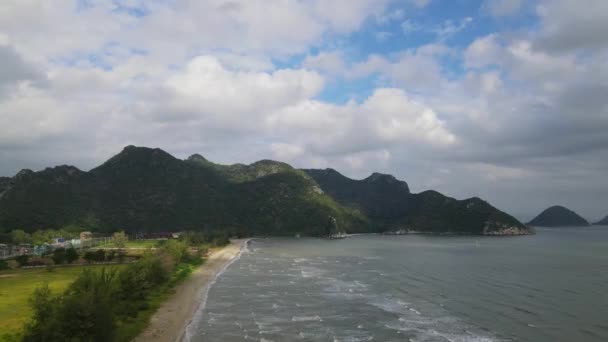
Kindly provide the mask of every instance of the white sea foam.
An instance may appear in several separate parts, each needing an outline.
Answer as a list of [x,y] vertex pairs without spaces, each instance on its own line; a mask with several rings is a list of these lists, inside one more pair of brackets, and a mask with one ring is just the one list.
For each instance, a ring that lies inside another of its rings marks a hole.
[[322,318],[320,316],[316,315],[314,316],[293,316],[292,319],[293,322],[298,322],[317,321],[322,322]]
[[220,271],[216,273],[214,277],[205,287],[202,292],[202,299],[193,317],[190,321],[186,327],[183,335],[181,340],[184,342],[190,342],[192,335],[193,331],[197,328],[203,317],[203,313],[206,306],[209,292],[218,279],[224,272],[228,267],[241,258],[242,254],[249,252],[248,246],[251,240],[253,239],[249,239],[244,242],[238,254],[223,267]]

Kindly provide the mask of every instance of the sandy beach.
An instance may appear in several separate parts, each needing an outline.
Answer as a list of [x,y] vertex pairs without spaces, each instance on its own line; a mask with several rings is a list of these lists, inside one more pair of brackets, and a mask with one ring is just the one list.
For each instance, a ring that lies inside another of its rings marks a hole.
[[180,341],[184,335],[186,327],[190,322],[203,299],[203,293],[216,276],[220,272],[225,268],[227,264],[237,256],[248,240],[232,240],[231,244],[211,254],[203,265],[193,272],[191,276],[182,283],[175,287],[175,291],[168,300],[163,303],[158,310],[152,317],[148,326],[134,341],[139,342],[145,342],[160,341],[164,342],[175,341]]

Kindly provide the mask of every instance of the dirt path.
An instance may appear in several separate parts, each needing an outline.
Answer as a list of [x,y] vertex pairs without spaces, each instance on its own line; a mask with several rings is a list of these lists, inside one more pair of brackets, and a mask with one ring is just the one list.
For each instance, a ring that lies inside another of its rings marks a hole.
[[175,287],[175,293],[166,301],[162,304],[155,314],[151,317],[149,325],[133,342],[152,342],[156,341],[163,342],[180,341],[185,330],[203,299],[203,293],[208,285],[216,276],[231,260],[237,256],[248,240],[233,240],[231,244],[218,251],[211,254],[205,263],[191,274],[189,278],[179,285]]

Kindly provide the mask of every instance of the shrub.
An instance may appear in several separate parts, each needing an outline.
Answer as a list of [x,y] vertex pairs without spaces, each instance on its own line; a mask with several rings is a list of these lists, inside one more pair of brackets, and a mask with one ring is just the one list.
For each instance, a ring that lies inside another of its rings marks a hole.
[[124,262],[126,257],[126,255],[124,251],[120,250],[119,252],[118,250],[117,257],[119,262]]
[[27,264],[29,260],[29,255],[20,255],[16,257],[16,260],[19,265],[19,267],[23,267],[23,266],[27,265]]
[[8,263],[4,260],[0,260],[0,270],[4,270],[9,269],[9,267]]
[[89,264],[96,260],[96,257],[95,252],[91,251],[86,251],[83,257]]
[[112,261],[115,257],[116,255],[116,251],[114,250],[109,251],[106,255],[106,260],[108,261]]
[[68,264],[70,264],[79,259],[79,255],[77,251],[73,248],[69,248],[66,250],[65,257],[65,258]]
[[112,235],[112,240],[115,246],[119,248],[124,248],[128,239],[128,238],[124,232],[125,231],[119,231],[121,232],[117,232]]
[[116,288],[114,279],[117,272],[103,269],[99,272],[85,270],[80,275],[68,288],[62,296],[52,296],[47,284],[36,290],[30,301],[33,311],[32,320],[27,324],[23,338],[23,342],[38,341],[110,341],[114,340],[116,325],[112,295]]
[[166,253],[172,257],[175,265],[183,261],[188,257],[189,253],[188,248],[188,244],[184,241],[172,240],[168,240],[164,246],[162,247],[162,251]]
[[66,260],[66,252],[65,248],[58,248],[53,251],[52,261],[57,265],[63,264]]
[[106,255],[105,250],[101,249],[97,249],[99,250],[95,251],[94,260],[98,261],[96,262],[101,262],[105,261]]

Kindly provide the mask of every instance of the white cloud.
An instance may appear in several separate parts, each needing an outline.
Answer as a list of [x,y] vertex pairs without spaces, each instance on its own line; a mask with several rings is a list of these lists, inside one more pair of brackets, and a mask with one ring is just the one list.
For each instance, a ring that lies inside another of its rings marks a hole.
[[608,2],[604,0],[589,0],[581,2],[566,0],[542,0],[537,7],[537,13],[540,18],[542,26],[539,39],[537,43],[538,47],[558,52],[565,52],[577,49],[605,49],[608,45],[608,35],[605,34],[608,30]]
[[316,55],[312,56],[307,56],[302,63],[303,67],[321,71],[326,73],[333,74],[340,74],[344,73],[346,67],[343,58],[343,54],[339,51],[334,51],[330,52],[321,52]]
[[464,53],[464,63],[467,68],[481,68],[490,65],[495,65],[500,64],[502,56],[502,48],[498,43],[496,34],[491,34],[477,39],[467,47]]
[[523,0],[486,0],[483,6],[490,14],[496,17],[501,17],[513,15],[517,13],[521,8],[523,4]]
[[273,131],[289,137],[300,145],[306,147],[307,151],[324,155],[347,154],[363,151],[371,151],[404,143],[410,143],[411,148],[442,148],[456,143],[457,139],[437,116],[432,109],[413,100],[402,90],[391,88],[377,90],[361,104],[350,102],[343,106],[331,105],[312,100],[301,102],[295,105],[276,112],[268,118],[268,125]]
[[199,56],[190,61],[185,69],[168,79],[167,86],[177,94],[179,103],[184,109],[195,112],[216,117],[223,120],[232,115],[253,115],[285,106],[314,96],[323,88],[323,80],[321,76],[314,72],[299,70],[279,70],[271,73],[259,72],[230,71],[220,64],[216,58],[211,56]]

